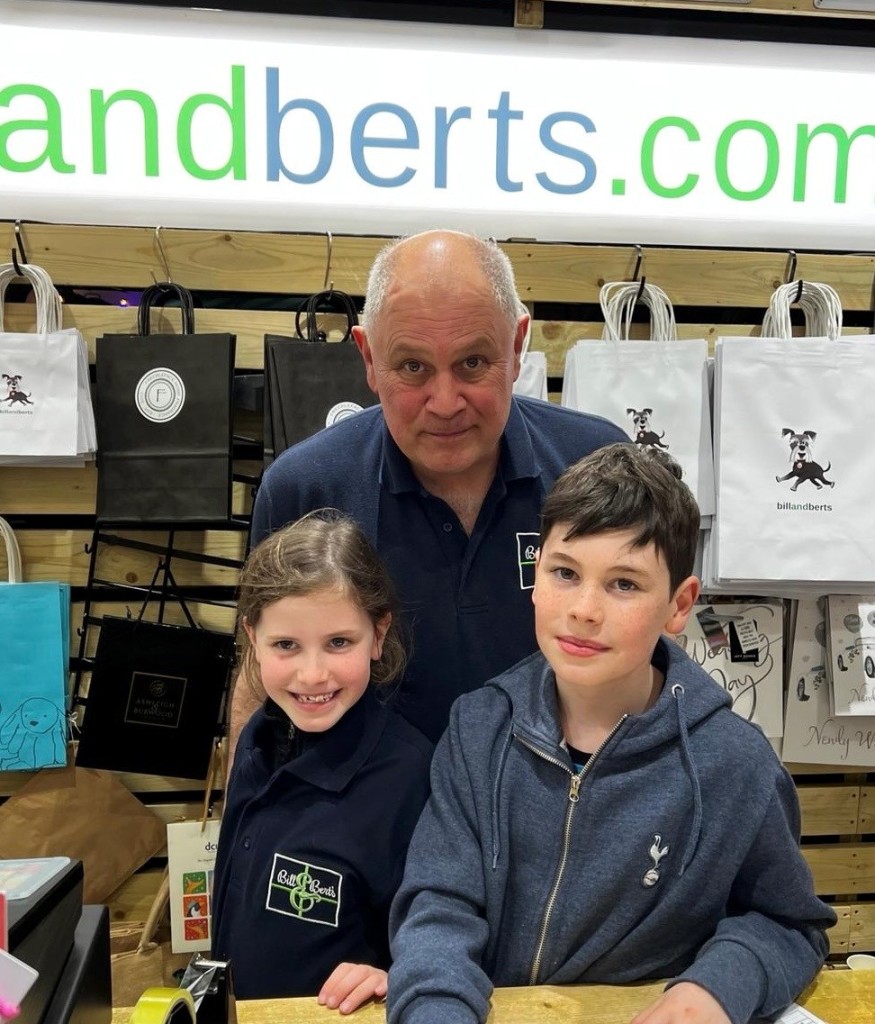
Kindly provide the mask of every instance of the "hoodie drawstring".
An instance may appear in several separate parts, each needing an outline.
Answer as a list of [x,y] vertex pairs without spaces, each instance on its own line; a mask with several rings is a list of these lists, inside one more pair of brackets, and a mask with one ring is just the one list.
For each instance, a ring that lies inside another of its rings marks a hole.
[[693,794],[694,813],[691,834],[686,847],[679,872],[679,877],[683,874],[695,854],[701,834],[702,814],[702,801],[701,790],[697,771],[690,752],[689,739],[682,704],[685,691],[681,684],[675,683],[670,690],[675,700],[675,705],[677,713],[682,754],[690,777]]
[[491,815],[492,821],[492,843],[493,847],[492,870],[496,869],[500,853],[499,799],[503,774],[513,738],[512,718],[510,719],[505,737],[493,786]]

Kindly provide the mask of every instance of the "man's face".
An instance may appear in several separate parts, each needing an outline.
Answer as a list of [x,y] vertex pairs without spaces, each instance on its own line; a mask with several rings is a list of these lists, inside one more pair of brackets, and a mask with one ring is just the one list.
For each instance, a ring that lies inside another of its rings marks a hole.
[[369,336],[359,327],[354,333],[366,366],[369,385],[378,394],[389,431],[418,477],[424,484],[490,480],[497,462],[500,440],[509,412],[513,383],[518,373],[526,317],[513,326],[500,311],[481,269],[468,250],[445,240],[438,252],[408,252],[400,258],[381,313]]

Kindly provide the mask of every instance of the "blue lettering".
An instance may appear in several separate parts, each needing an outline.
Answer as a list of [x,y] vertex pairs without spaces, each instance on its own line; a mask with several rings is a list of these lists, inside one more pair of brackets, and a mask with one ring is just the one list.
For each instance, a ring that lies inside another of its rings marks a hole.
[[471,107],[468,106],[454,109],[451,115],[447,118],[447,107],[435,107],[435,188],[447,188],[447,145],[449,130],[458,118],[463,117],[470,120],[472,114]]
[[580,164],[583,169],[583,178],[578,182],[566,185],[557,184],[544,172],[537,173],[536,178],[543,188],[550,192],[569,195],[585,192],[595,183],[597,172],[595,163],[591,156],[583,151],[559,142],[553,137],[552,130],[555,125],[562,122],[569,122],[581,126],[587,133],[595,131],[595,126],[589,118],[576,112],[555,112],[542,121],[540,129],[540,140],[545,149],[557,155],[571,159]]
[[488,118],[496,120],[496,181],[500,189],[509,192],[521,192],[524,185],[520,182],[511,181],[508,176],[509,148],[509,120],[522,120],[524,115],[522,110],[511,110],[509,106],[509,92],[503,91],[496,109],[488,110]]
[[[279,109],[279,75],[277,67],[266,67],[267,117],[267,181],[278,181],[281,174],[286,178],[299,184],[313,184],[324,179],[331,167],[334,150],[334,134],[330,116],[326,108],[315,100],[303,98],[292,100]],[[299,109],[308,111],[315,116],[320,132],[319,158],[313,170],[308,172],[296,172],[288,169],[282,159],[280,148],[280,131],[283,119],[288,112]]]
[[[409,111],[399,105],[387,103],[375,103],[363,108],[356,117],[352,127],[350,143],[353,163],[358,174],[366,183],[380,187],[398,187],[408,183],[414,176],[417,171],[409,166],[393,177],[387,178],[374,174],[366,164],[363,151],[366,147],[404,149],[419,149],[419,136],[416,123]],[[404,131],[403,138],[373,137],[365,136],[365,129],[370,118],[379,113],[393,114],[401,121]]]

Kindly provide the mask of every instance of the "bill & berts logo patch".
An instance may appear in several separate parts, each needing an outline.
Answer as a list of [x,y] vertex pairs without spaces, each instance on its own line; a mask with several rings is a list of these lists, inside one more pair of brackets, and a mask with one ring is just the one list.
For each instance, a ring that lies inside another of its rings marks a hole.
[[539,545],[539,533],[517,533],[517,556],[519,568],[520,588],[524,590],[534,588],[535,582],[535,558]]
[[337,927],[341,900],[342,875],[329,869],[275,853],[268,886],[266,909],[312,923]]

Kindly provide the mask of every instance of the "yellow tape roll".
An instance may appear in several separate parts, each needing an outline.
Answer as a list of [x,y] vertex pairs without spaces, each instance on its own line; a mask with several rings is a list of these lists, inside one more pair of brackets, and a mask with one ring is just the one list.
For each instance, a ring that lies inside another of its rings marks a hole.
[[146,990],[135,1005],[129,1024],[172,1024],[196,1024],[196,1010],[190,992],[186,989],[163,987],[154,987]]

